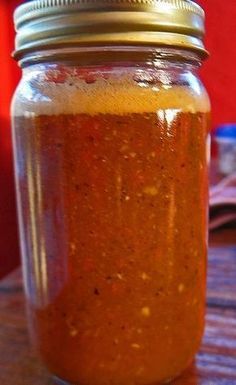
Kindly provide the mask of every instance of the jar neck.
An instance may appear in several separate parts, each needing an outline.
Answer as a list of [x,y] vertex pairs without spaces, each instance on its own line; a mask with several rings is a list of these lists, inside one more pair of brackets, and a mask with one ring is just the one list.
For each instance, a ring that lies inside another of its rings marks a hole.
[[186,69],[194,71],[198,69],[201,65],[202,61],[197,53],[190,51],[171,48],[165,48],[137,47],[132,46],[128,47],[95,47],[65,48],[61,49],[36,52],[25,56],[20,63],[20,66],[24,68],[36,64],[59,64],[82,66],[116,66],[128,66],[166,68],[173,68]]

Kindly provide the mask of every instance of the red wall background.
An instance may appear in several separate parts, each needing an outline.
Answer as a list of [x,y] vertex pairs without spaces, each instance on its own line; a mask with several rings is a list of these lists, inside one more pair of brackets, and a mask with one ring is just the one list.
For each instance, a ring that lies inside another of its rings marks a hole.
[[212,103],[212,119],[213,127],[223,123],[236,122],[236,44],[235,40],[236,32],[236,0],[200,0],[197,2],[205,8],[206,16],[206,26],[207,32],[205,41],[211,57],[205,63],[201,72],[203,80],[209,92]]
[[[11,270],[19,261],[14,190],[9,111],[11,97],[20,75],[20,71],[10,56],[14,45],[14,30],[12,20],[12,15],[14,8],[22,2],[19,0],[0,0],[0,118],[0,277]],[[199,0],[198,2],[203,6],[206,12],[206,24],[207,28],[206,45],[210,53],[210,57],[203,67],[201,71],[202,78],[209,92],[212,101],[213,117],[212,121],[213,127],[221,123],[230,122],[236,122],[236,104],[235,100],[236,90],[236,46],[235,42],[236,28],[236,0]]]
[[19,71],[12,59],[10,55],[13,49],[14,33],[12,18],[13,9],[20,1],[12,0],[0,0],[0,277],[9,272],[19,263],[19,254],[17,230],[16,216],[15,197],[12,158],[12,152],[10,128],[10,119],[9,110],[12,94],[19,77]]

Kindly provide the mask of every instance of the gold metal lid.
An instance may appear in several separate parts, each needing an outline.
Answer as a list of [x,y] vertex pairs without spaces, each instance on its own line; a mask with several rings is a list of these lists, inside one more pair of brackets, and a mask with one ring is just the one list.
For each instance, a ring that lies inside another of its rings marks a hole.
[[204,26],[205,14],[201,7],[191,0],[35,0],[19,6],[16,10],[14,17],[17,34],[16,39],[16,50],[13,56],[20,61],[24,56],[36,51],[73,47],[90,46],[96,47],[101,46],[128,46],[173,47],[191,50],[200,54],[203,58],[207,56],[207,52],[204,47],[203,40],[205,30]]

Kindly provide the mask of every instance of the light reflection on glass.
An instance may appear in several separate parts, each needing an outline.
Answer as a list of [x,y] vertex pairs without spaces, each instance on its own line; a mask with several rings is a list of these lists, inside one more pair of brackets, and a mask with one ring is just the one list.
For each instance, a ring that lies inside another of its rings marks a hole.
[[179,109],[167,109],[163,110],[157,110],[157,115],[159,120],[160,119],[163,124],[163,128],[165,132],[163,132],[164,136],[170,137],[174,137],[173,126],[174,121],[177,117],[177,116],[180,111]]

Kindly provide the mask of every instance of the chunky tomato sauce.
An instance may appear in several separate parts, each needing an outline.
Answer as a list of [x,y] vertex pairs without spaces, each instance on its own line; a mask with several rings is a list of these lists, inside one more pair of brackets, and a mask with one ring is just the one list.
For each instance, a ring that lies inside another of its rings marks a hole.
[[28,279],[29,306],[34,340],[44,362],[52,373],[65,380],[77,385],[144,385],[165,381],[178,375],[191,361],[200,344],[204,326],[207,214],[207,175],[206,144],[208,124],[208,112],[190,112],[179,108],[165,109],[159,108],[155,112],[115,113],[70,113],[17,117],[15,123],[18,158],[19,189],[22,201],[23,222],[26,230],[24,235],[28,242],[26,253],[33,254],[31,270],[32,274]]

